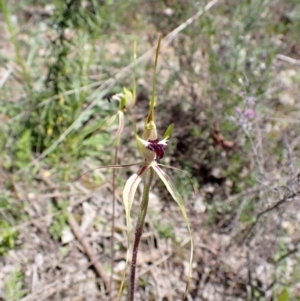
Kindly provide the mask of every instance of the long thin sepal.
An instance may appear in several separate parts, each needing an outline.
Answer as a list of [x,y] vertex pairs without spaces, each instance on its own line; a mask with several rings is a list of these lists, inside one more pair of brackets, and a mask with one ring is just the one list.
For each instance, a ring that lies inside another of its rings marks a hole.
[[73,180],[72,181],[73,184],[75,182],[85,175],[95,170],[100,169],[111,169],[109,168],[115,169],[119,169],[123,168],[128,167],[139,165],[143,165],[145,163],[143,162],[135,162],[137,163],[127,164],[120,165],[116,164],[103,166],[99,166],[95,168],[89,170],[85,172],[78,177]]
[[174,200],[178,204],[187,226],[190,238],[191,244],[190,258],[188,274],[187,279],[186,288],[183,299],[184,298],[185,298],[187,293],[190,279],[192,270],[193,250],[193,241],[192,234],[188,218],[187,216],[185,207],[184,202],[182,198],[171,179],[170,178],[156,163],[151,164],[151,165],[154,169],[160,178],[163,182],[169,192]]
[[192,178],[190,177],[189,173],[183,170],[172,166],[159,163],[158,165],[166,168],[175,170],[181,172],[179,173],[183,173],[188,179],[190,183],[192,189],[194,193],[195,194],[196,194],[196,190],[193,184]]
[[134,61],[133,78],[133,93],[132,93],[133,95],[131,107],[133,107],[135,105],[136,99],[136,41],[134,41],[134,48],[133,53],[134,51],[134,58],[133,56]]
[[160,36],[158,40],[158,42],[155,56],[155,60],[153,76],[153,80],[152,93],[150,105],[150,109],[153,113],[154,106],[155,104],[155,100],[156,82],[156,73],[158,57],[162,36]]

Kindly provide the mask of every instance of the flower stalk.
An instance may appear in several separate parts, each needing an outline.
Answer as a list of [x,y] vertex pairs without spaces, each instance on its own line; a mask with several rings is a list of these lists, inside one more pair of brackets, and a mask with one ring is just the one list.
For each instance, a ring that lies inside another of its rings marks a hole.
[[138,251],[139,245],[143,230],[144,223],[147,211],[149,200],[149,195],[150,189],[154,174],[154,172],[152,168],[148,168],[143,177],[143,181],[144,185],[142,201],[141,202],[137,221],[135,231],[135,236],[133,248],[131,267],[130,275],[129,298],[130,301],[134,301],[135,283],[135,278],[137,258]]

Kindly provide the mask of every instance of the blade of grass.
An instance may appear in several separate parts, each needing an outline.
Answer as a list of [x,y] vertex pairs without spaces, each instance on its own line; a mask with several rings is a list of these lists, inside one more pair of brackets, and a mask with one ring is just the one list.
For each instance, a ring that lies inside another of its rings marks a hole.
[[17,41],[15,31],[14,33],[13,25],[11,22],[11,15],[9,10],[4,0],[0,0],[0,7],[3,13],[4,17],[11,39],[15,51],[17,64],[21,67],[25,84],[26,89],[28,94],[32,91],[32,87],[30,77],[26,67],[26,65],[22,57],[20,49],[19,44]]

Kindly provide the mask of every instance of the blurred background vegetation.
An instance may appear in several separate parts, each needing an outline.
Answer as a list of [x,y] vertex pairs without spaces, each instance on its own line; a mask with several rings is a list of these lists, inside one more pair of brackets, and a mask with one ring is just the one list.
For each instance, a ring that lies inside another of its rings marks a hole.
[[[203,238],[196,239],[195,272],[189,300],[300,300],[299,271],[299,218],[297,200],[286,207],[279,205],[265,214],[265,209],[293,195],[296,200],[298,184],[293,180],[298,173],[299,159],[300,5],[298,0],[220,0],[217,4],[176,35],[175,39],[161,50],[157,78],[157,123],[161,134],[171,122],[176,124],[164,162],[189,172],[197,189],[196,196],[191,193],[188,181],[172,170],[174,180],[186,199],[191,223],[196,235]],[[70,182],[87,170],[112,163],[114,148],[112,141],[117,128],[116,123],[104,130],[98,130],[118,108],[118,104],[108,96],[122,91],[123,87],[132,88],[132,72],[123,69],[133,62],[133,42],[137,41],[137,58],[155,46],[159,34],[165,36],[204,7],[207,2],[186,0],[131,1],[97,0],[37,1],[33,0],[9,1],[1,0],[0,59],[0,156],[1,160],[0,225],[0,245],[1,263],[4,269],[0,274],[2,300],[70,300],[72,293],[58,293],[36,299],[29,299],[35,292],[30,283],[33,272],[30,268],[34,262],[39,269],[40,286],[46,285],[58,272],[43,269],[36,262],[37,253],[46,256],[50,250],[65,260],[72,254],[62,237],[68,225],[68,208],[72,208],[80,223],[85,209],[68,195],[81,191],[95,191],[104,198],[95,205],[110,207],[111,183],[109,171],[91,173],[80,180],[81,190]],[[137,104],[129,114],[121,142],[119,162],[125,164],[138,161],[131,120],[141,129],[151,93],[153,60],[153,54],[136,65],[137,91]],[[155,192],[161,204],[151,210],[147,230],[153,231],[175,251],[181,243],[180,236],[170,225],[176,227],[181,215],[174,212],[170,197],[158,187]],[[152,275],[143,275],[136,300],[175,300],[183,288],[174,289],[174,295],[158,297],[159,293],[146,289],[153,286]],[[237,270],[239,260],[229,263],[220,258],[239,250],[245,252],[245,276]],[[108,231],[108,214],[97,207],[97,217],[92,226],[95,232]],[[236,109],[244,110],[252,100],[255,117],[245,129]],[[95,249],[102,255],[101,260],[109,265],[109,243],[103,237],[96,241],[101,247]],[[116,193],[120,195],[126,178],[135,168],[118,173]],[[177,260],[184,261],[185,255],[179,253],[172,259],[173,267],[178,268]],[[217,254],[204,254],[203,243],[216,250]],[[28,231],[42,237],[33,242],[25,235]],[[114,247],[123,254],[125,246],[119,240]],[[179,272],[177,286],[184,286],[184,275]],[[49,250],[45,251],[41,246],[39,239],[48,241]],[[118,219],[123,223],[122,206],[119,202]],[[36,219],[52,216],[41,225],[37,225]],[[145,248],[158,248],[156,243],[145,242]],[[259,276],[258,269],[268,270],[264,276]],[[115,232],[125,237],[124,229]],[[87,298],[96,300],[97,292]],[[22,254],[22,260],[16,260],[16,254]],[[60,267],[59,275],[63,275],[64,267]],[[252,253],[244,251],[245,244]],[[259,221],[261,226],[252,231]]]

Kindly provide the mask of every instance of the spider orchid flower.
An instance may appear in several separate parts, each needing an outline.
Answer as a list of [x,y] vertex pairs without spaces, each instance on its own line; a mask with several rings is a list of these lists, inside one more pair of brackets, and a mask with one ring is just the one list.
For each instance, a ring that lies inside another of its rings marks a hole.
[[88,135],[97,131],[98,132],[105,130],[111,126],[115,121],[118,117],[118,127],[116,132],[114,135],[113,140],[115,140],[117,145],[119,145],[119,141],[124,128],[125,119],[125,115],[135,104],[136,96],[135,85],[132,92],[126,88],[123,88],[123,92],[114,95],[109,99],[113,99],[119,102],[119,107],[115,113],[107,118],[106,118],[104,122],[100,119],[96,122],[86,128],[82,131],[80,135],[82,139]]
[[170,178],[161,168],[159,163],[162,158],[167,147],[167,143],[173,129],[174,125],[172,124],[168,127],[163,136],[163,140],[158,140],[157,132],[154,117],[154,101],[151,101],[150,110],[145,122],[144,131],[141,139],[134,128],[134,131],[138,150],[145,162],[137,173],[132,175],[126,182],[123,192],[123,200],[125,209],[128,240],[130,240],[130,213],[136,191],[138,186],[143,179],[144,183],[144,191],[142,200],[140,204],[140,210],[136,226],[131,266],[130,281],[130,288],[129,292],[130,296],[129,300],[134,300],[134,292],[135,274],[136,260],[140,239],[142,235],[143,226],[148,205],[150,186],[155,172],[162,181],[174,200],[179,206],[188,229],[191,243],[191,250],[187,283],[184,298],[187,292],[189,281],[191,274],[191,269],[193,253],[193,243],[191,231],[183,200],[180,194]]
[[136,94],[135,81],[134,83],[133,92],[124,87],[123,92],[116,94],[111,97],[111,99],[117,100],[119,103],[119,108],[117,112],[108,119],[108,123],[104,125],[107,127],[111,125],[115,120],[118,116],[119,121],[118,124],[118,128],[115,134],[114,139],[116,139],[118,145],[119,143],[119,139],[124,128],[125,116],[126,112],[130,110],[135,104],[136,100]]

